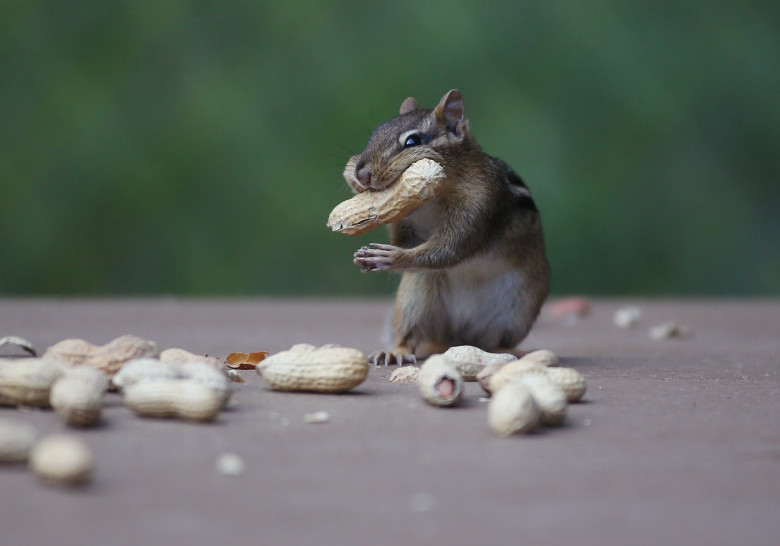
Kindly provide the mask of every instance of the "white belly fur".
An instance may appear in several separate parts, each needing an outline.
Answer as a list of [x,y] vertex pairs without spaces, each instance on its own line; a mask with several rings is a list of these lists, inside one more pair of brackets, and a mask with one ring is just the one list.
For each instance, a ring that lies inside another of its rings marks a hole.
[[447,270],[446,294],[442,294],[442,300],[448,320],[450,333],[457,340],[487,347],[497,347],[507,332],[515,332],[519,335],[525,335],[526,305],[521,295],[525,283],[521,272],[501,260],[492,258],[488,255],[467,261],[453,268]]
[[[528,299],[523,296],[526,283],[523,272],[511,266],[504,260],[488,252],[468,260],[454,267],[432,273],[424,271],[406,271],[401,286],[415,292],[427,285],[427,289],[421,292],[429,294],[430,299],[404,302],[401,312],[407,319],[403,323],[416,325],[422,338],[444,343],[476,345],[485,348],[498,348],[507,342],[502,340],[509,334],[511,344],[518,344],[526,335],[535,318],[535,311],[531,309]],[[418,235],[424,240],[428,238],[438,222],[438,208],[435,200],[417,209],[408,218],[413,224]],[[432,294],[431,290],[441,293]]]

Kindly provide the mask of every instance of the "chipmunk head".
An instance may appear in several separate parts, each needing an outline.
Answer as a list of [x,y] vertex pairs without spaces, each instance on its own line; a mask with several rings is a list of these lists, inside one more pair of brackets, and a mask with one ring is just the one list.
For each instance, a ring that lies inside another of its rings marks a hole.
[[417,101],[411,96],[402,102],[398,116],[382,124],[375,129],[368,142],[366,149],[360,154],[349,159],[343,175],[350,186],[357,192],[369,190],[381,190],[391,185],[409,165],[425,157],[441,163],[443,150],[460,144],[468,139],[468,123],[464,115],[464,106],[461,93],[457,90],[450,90],[433,110],[419,109]]

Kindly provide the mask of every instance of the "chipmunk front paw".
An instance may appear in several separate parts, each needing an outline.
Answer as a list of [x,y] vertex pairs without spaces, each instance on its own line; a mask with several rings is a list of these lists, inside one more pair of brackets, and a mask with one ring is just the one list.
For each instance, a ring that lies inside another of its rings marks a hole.
[[395,258],[402,249],[393,245],[378,243],[372,243],[357,250],[354,255],[354,263],[360,266],[362,272],[380,271],[393,269],[395,264]]

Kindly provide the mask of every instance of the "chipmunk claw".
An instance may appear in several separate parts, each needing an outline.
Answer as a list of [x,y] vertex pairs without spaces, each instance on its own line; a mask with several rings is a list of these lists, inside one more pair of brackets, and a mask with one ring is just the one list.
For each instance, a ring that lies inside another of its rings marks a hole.
[[392,269],[394,264],[394,258],[400,249],[392,245],[379,243],[373,243],[362,247],[355,252],[353,260],[355,264],[360,266],[362,272],[378,271]]
[[407,364],[413,365],[417,363],[415,355],[404,351],[386,351],[380,350],[369,355],[369,361],[376,366],[386,366],[396,364],[400,366]]

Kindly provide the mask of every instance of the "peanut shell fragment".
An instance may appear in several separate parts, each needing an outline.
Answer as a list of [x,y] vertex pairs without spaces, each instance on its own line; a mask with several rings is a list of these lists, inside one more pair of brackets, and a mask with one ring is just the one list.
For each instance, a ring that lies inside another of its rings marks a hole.
[[309,424],[322,424],[327,423],[330,419],[330,414],[326,411],[319,411],[308,413],[304,415],[304,421]]
[[675,321],[669,321],[653,327],[648,330],[648,336],[654,340],[665,340],[674,338],[685,339],[689,338],[693,336],[693,330],[686,326],[681,325]]
[[244,473],[246,466],[244,459],[237,454],[230,452],[220,454],[215,462],[215,466],[218,473],[225,476],[238,476]]
[[421,159],[408,167],[392,185],[381,191],[368,190],[360,193],[336,206],[330,214],[327,224],[332,230],[348,235],[364,234],[380,225],[391,223],[401,219],[420,206],[435,197],[446,177],[443,167],[431,159]]
[[628,306],[616,310],[613,315],[613,322],[617,327],[626,329],[631,328],[638,323],[639,323],[642,317],[642,308],[635,306]]
[[418,378],[420,371],[420,367],[416,366],[403,366],[396,369],[391,375],[389,379],[390,382],[416,382]]
[[254,370],[260,362],[266,358],[269,352],[260,352],[242,353],[232,353],[227,356],[225,360],[226,365],[233,369],[246,370]]
[[366,355],[357,349],[334,346],[325,346],[318,348],[302,344],[265,358],[257,367],[257,372],[274,390],[285,391],[305,391],[325,393],[338,393],[345,392],[359,385],[366,379],[369,369],[369,363]]
[[17,336],[7,336],[0,338],[0,349],[6,345],[13,345],[19,347],[27,353],[33,356],[36,356],[36,350],[32,343],[25,339]]

